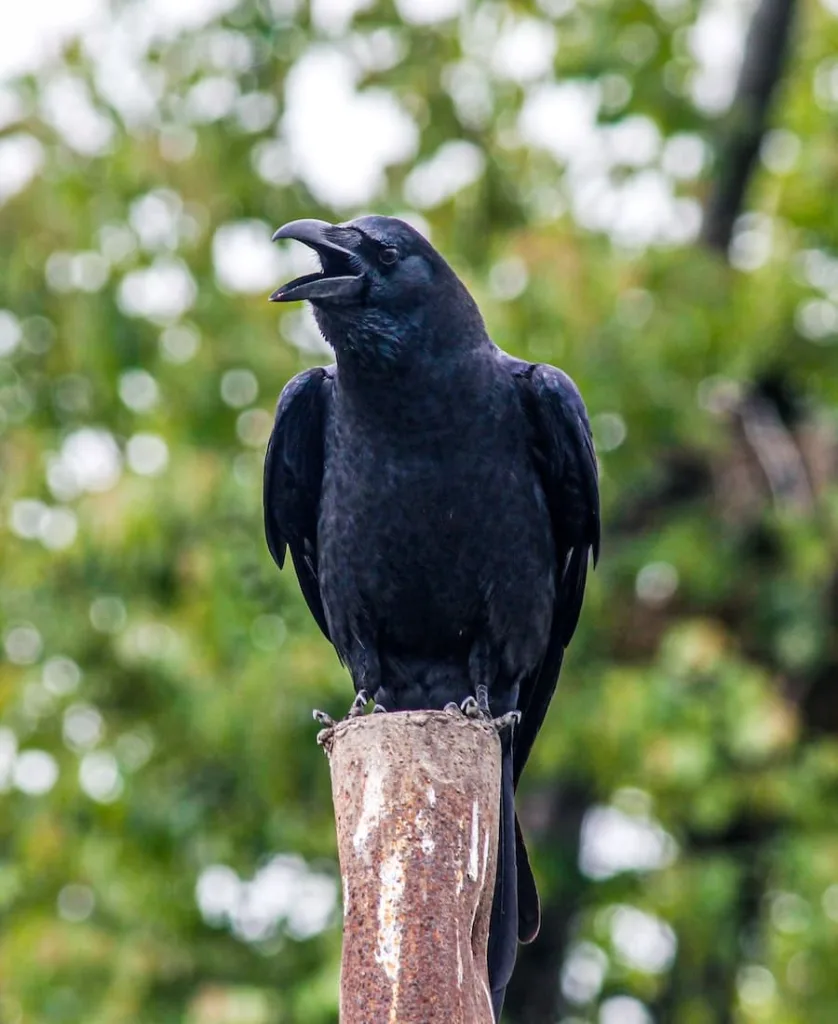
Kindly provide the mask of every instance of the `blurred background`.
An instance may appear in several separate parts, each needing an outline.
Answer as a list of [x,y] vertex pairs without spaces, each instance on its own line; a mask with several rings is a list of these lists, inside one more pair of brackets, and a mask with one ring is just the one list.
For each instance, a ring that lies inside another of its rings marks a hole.
[[560,364],[580,383],[601,454],[604,550],[550,715],[519,797],[544,898],[542,936],[521,954],[503,1019],[510,1024],[825,1024],[838,1020],[838,100],[837,0],[310,0],[30,0],[2,5],[0,40],[0,1024],[331,1024],[337,1020],[340,903],[328,775],[310,708],[345,711],[351,684],[305,609],[292,572],[277,573],[261,536],[261,465],[277,393],[292,373],[329,358],[306,309],[269,306],[266,295],[312,260],[299,246],[271,246],[271,230],[297,216],[345,219],[368,210],[405,215],[425,230],[475,292],[496,341],[518,356]]

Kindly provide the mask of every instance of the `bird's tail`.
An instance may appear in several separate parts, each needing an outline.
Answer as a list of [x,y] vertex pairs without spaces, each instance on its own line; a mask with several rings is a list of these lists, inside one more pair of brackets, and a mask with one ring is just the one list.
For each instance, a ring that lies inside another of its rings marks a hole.
[[516,815],[514,820],[515,828],[515,847],[517,878],[518,922],[518,942],[525,944],[533,942],[540,930],[541,915],[540,902],[535,881],[520,826]]
[[511,743],[508,734],[501,737],[503,748],[498,862],[488,945],[488,970],[495,1020],[499,1021],[506,989],[514,968],[518,942],[529,943],[536,937],[540,924],[540,904],[536,886],[523,837],[514,807],[514,785]]
[[[514,968],[519,933],[518,914],[518,873],[516,865],[516,839],[521,834],[517,827],[514,806],[514,792],[511,738],[508,731],[501,736],[503,750],[501,788],[499,842],[497,870],[488,944],[488,970],[495,1020],[499,1020],[506,989]],[[530,871],[528,862],[525,870]]]

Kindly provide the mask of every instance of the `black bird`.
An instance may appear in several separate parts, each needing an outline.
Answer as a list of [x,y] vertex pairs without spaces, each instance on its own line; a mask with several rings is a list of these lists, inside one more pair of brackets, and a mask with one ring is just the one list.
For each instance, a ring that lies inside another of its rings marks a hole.
[[281,394],[265,462],[264,509],[267,545],[280,568],[289,547],[305,599],[317,623],[349,669],[361,703],[371,698],[386,710],[435,709],[466,701],[495,716],[521,711],[519,728],[503,734],[501,837],[488,960],[496,1019],[514,963],[518,941],[532,941],[539,928],[539,899],[514,809],[514,791],[554,692],[565,649],[578,622],[590,556],[597,561],[600,527],[597,463],[584,403],[573,381],[559,369],[510,357],[490,340],[475,301],[444,259],[418,231],[399,219],[369,215],[337,227],[318,220],[297,220],[279,229],[273,238],[299,240],[317,252],[323,270],[294,280],[275,291],[271,301],[310,300],[323,337],[335,351],[337,365],[307,370],[291,380]]

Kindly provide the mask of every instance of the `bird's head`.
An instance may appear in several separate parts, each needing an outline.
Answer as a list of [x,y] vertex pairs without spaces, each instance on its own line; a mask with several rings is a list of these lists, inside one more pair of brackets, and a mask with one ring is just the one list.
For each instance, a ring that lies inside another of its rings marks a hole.
[[290,239],[302,242],[317,252],[322,270],[293,280],[277,289],[269,298],[276,302],[310,300],[323,335],[340,356],[342,347],[371,356],[397,355],[410,342],[412,334],[428,339],[446,301],[457,297],[459,309],[479,315],[468,292],[439,253],[419,232],[402,220],[381,216],[367,216],[336,226],[320,220],[296,220],[285,225],[273,234],[273,240]]

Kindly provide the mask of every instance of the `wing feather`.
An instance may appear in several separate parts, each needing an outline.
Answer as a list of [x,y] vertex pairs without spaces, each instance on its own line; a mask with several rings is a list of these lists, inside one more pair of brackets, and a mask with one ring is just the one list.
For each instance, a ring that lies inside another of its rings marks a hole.
[[303,372],[292,379],[283,390],[278,403],[274,427],[267,447],[264,471],[263,504],[266,540],[274,561],[282,568],[289,547],[304,597],[319,627],[328,638],[329,634],[318,581],[317,529],[323,474],[325,425],[330,403],[333,369],[317,367]]
[[[556,555],[556,593],[549,641],[539,668],[522,682],[519,698],[520,722],[513,739],[513,786],[517,785],[554,694],[566,648],[576,628],[581,610],[590,558],[596,563],[600,544],[600,511],[597,460],[584,402],[572,380],[560,370],[543,364],[530,364],[506,357],[517,383],[531,429],[531,453],[539,474],[550,515]],[[515,826],[519,942],[531,942],[540,928],[540,904],[521,829],[516,817]]]
[[562,371],[547,365],[525,363],[511,360],[532,432],[531,449],[548,505],[557,557],[556,576],[556,596],[549,644],[539,670],[523,683],[520,697],[521,723],[516,736],[514,755],[514,777],[517,784],[554,693],[565,649],[577,626],[585,590],[589,560],[597,561],[600,544],[600,506],[597,462],[588,418],[582,398],[572,379]]

